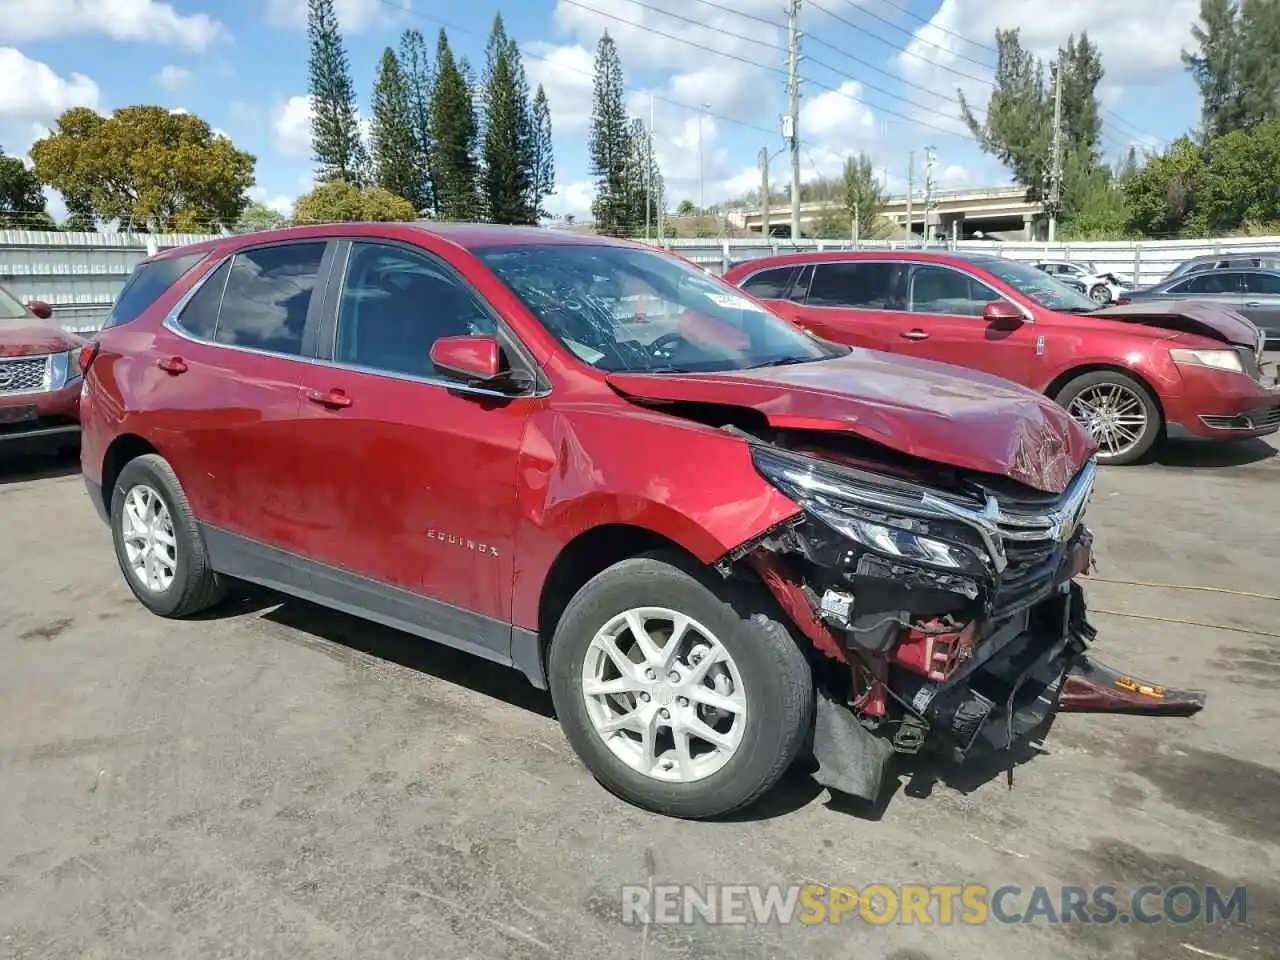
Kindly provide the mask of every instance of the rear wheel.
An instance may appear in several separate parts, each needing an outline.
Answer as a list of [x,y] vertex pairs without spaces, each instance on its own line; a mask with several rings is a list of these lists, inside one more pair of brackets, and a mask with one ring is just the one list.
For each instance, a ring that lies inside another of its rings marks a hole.
[[566,737],[593,775],[609,790],[627,801],[663,814],[689,818],[715,817],[748,805],[769,790],[798,755],[813,718],[814,690],[809,664],[787,629],[769,614],[766,595],[739,583],[716,583],[677,557],[655,555],[625,560],[597,575],[578,592],[561,618],[551,645],[549,667],[553,700]]
[[1146,455],[1156,443],[1162,428],[1162,417],[1155,399],[1144,385],[1132,377],[1117,371],[1089,372],[1072,380],[1064,386],[1055,399],[1088,431],[1098,446],[1097,460],[1101,463],[1120,465],[1136,462]]
[[111,525],[117,561],[132,592],[149,610],[163,617],[181,618],[215,606],[225,594],[225,581],[210,568],[204,543],[182,487],[167,460],[150,453],[128,462],[117,477],[111,493]]
[[1104,304],[1109,303],[1112,298],[1110,289],[1104,284],[1095,284],[1089,291],[1088,295],[1095,303]]

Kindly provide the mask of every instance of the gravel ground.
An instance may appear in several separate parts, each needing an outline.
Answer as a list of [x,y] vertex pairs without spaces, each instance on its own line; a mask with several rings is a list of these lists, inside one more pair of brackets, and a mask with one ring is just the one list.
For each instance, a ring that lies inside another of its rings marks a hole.
[[[604,792],[570,753],[543,697],[513,673],[296,601],[248,590],[211,617],[177,624],[152,617],[130,597],[73,466],[36,467],[0,464],[0,956],[14,958],[406,957],[883,958],[889,960],[1274,958],[1280,956],[1280,708],[1273,694],[1280,677],[1280,603],[1230,594],[1095,582],[1090,589],[1101,659],[1168,684],[1206,689],[1209,707],[1194,720],[1062,716],[1039,753],[1017,766],[1010,790],[1003,772],[938,782],[923,771],[904,770],[900,788],[881,810],[836,803],[802,776],[791,776],[764,805],[731,822],[703,824],[671,821],[627,807]],[[1248,885],[1246,924],[1066,925],[694,925],[640,927],[621,923],[621,885],[644,883],[651,869],[657,883],[991,884]],[[1103,470],[1090,519],[1098,537],[1100,577],[1280,595],[1280,459],[1275,446],[1259,442],[1231,448],[1172,447],[1150,466]]]

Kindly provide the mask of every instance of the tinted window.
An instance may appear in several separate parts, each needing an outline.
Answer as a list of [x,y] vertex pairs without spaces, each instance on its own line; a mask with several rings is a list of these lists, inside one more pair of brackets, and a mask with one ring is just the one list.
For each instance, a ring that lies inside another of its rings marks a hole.
[[178,319],[178,324],[185,330],[194,336],[208,340],[213,339],[217,323],[219,307],[231,262],[227,260],[205,280],[183,309]]
[[786,296],[795,267],[782,267],[764,270],[752,276],[742,285],[742,289],[761,299],[782,299]]
[[205,257],[204,252],[171,257],[144,263],[136,267],[117,296],[110,315],[104,326],[112,327],[131,322],[150,306],[182,276]]
[[300,354],[307,313],[326,245],[324,241],[280,245],[245,251],[235,256],[223,296],[214,338],[219,343],[287,354]]
[[431,346],[440,337],[495,333],[496,324],[474,295],[442,264],[430,257],[400,247],[370,243],[356,243],[352,246],[339,308],[338,329],[335,360],[374,369],[426,377],[438,375],[430,361]]
[[1245,275],[1245,289],[1250,293],[1273,295],[1280,294],[1280,276],[1271,274],[1259,273]]
[[1239,291],[1239,273],[1211,271],[1203,272],[1171,288],[1168,292],[1182,294],[1214,294],[1233,293]]
[[821,345],[728,284],[663,251],[603,244],[551,243],[538,245],[493,247],[474,251],[562,345],[583,362],[607,371],[701,371],[728,370],[822,359],[844,351]]
[[24,319],[28,317],[28,312],[24,305],[2,288],[0,288],[0,319]]
[[902,309],[895,297],[895,280],[902,268],[901,264],[889,262],[845,262],[817,264],[806,303],[814,306],[847,307],[870,309]]
[[1000,298],[995,291],[968,275],[952,269],[934,266],[918,266],[913,270],[910,288],[910,308],[911,312],[971,316],[981,316],[985,305]]

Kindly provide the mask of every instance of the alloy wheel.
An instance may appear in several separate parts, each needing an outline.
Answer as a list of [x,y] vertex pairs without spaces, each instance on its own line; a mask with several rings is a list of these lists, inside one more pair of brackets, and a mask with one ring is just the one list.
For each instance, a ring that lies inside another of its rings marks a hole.
[[1096,285],[1090,292],[1089,297],[1096,303],[1105,304],[1111,301],[1111,295],[1107,288],[1101,285]]
[[128,564],[136,581],[149,592],[157,594],[166,592],[175,580],[177,561],[177,541],[169,508],[158,492],[149,485],[139,484],[132,487],[126,495],[120,517],[120,532]]
[[1100,458],[1111,459],[1123,456],[1139,444],[1148,427],[1148,418],[1145,404],[1132,388],[1118,383],[1102,383],[1089,386],[1071,400],[1068,409],[1069,414],[1088,431],[1098,446]]
[[742,741],[747,715],[747,699],[739,669],[726,648],[704,625],[685,615],[663,607],[632,608],[612,618],[594,635],[583,663],[581,686],[591,724],[610,750],[632,769],[648,777],[667,782],[687,783],[704,779],[723,767],[736,753]]

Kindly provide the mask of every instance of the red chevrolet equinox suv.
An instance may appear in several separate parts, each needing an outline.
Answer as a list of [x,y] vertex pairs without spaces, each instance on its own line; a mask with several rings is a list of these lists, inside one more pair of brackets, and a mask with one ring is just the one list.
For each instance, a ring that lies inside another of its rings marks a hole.
[[841,343],[974,368],[1017,382],[1058,401],[1087,429],[1099,446],[1098,461],[1118,465],[1142,460],[1162,438],[1232,440],[1261,437],[1280,431],[1280,390],[1263,364],[1264,332],[1244,316],[1224,306],[1202,301],[1146,301],[1105,307],[1032,265],[993,255],[914,251],[805,253],[755,259],[734,265],[724,277],[815,335]]
[[934,743],[958,759],[1002,747],[1045,720],[1092,637],[1077,579],[1090,565],[1092,535],[1081,519],[1094,482],[1093,442],[1053,401],[990,375],[818,341],[680,257],[632,243],[542,230],[471,225],[343,224],[234,236],[164,252],[139,265],[108,324],[84,351],[82,467],[92,501],[110,525],[119,566],[134,595],[159,616],[182,617],[213,606],[234,579],[253,582],[516,667],[550,694],[567,739],[595,776],[623,799],[672,815],[705,818],[741,807],[763,794],[803,750],[830,788],[874,797],[890,757]]

